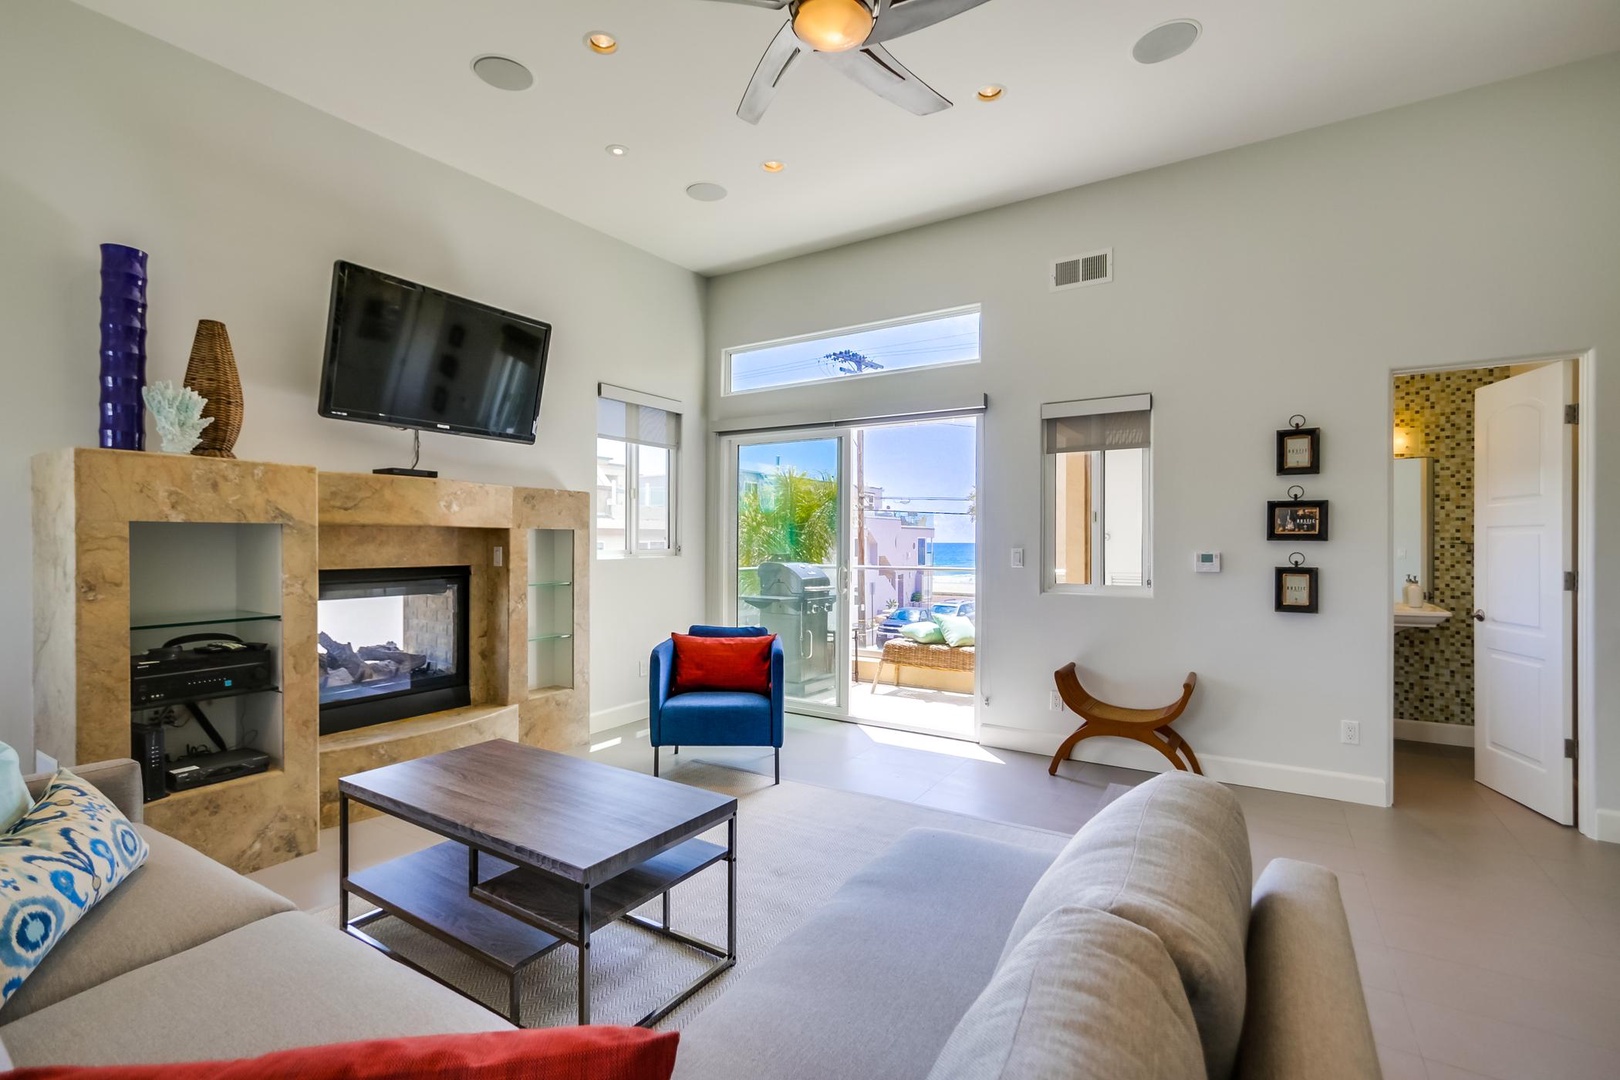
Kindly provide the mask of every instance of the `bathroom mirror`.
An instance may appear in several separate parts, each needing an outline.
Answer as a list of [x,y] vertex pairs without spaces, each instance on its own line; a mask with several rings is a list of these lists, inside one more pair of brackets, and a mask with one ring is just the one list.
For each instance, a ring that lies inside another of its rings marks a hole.
[[1402,590],[1409,574],[1416,577],[1426,596],[1432,593],[1432,548],[1433,526],[1432,501],[1432,459],[1425,457],[1405,457],[1394,459],[1394,565],[1393,598],[1396,603],[1402,602]]

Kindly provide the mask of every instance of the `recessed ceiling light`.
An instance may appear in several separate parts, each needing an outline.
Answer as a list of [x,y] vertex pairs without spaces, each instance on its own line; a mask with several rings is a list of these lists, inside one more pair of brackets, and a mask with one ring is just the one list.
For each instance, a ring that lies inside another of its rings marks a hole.
[[693,184],[686,188],[686,193],[694,200],[706,202],[714,202],[724,199],[728,193],[725,188],[717,184],[705,182]]
[[609,55],[615,53],[619,46],[616,38],[612,35],[598,30],[587,35],[585,41],[588,48],[593,52],[600,55]]
[[1201,24],[1191,19],[1179,19],[1156,26],[1140,38],[1132,50],[1133,57],[1142,64],[1155,64],[1171,59],[1184,53],[1194,44],[1201,34]]
[[605,149],[608,154],[617,157],[627,156],[628,148],[619,144],[610,144]]
[[762,162],[761,167],[765,172],[774,174],[782,172],[785,168],[785,163],[778,160],[769,160]]
[[985,102],[993,102],[998,100],[1004,95],[1006,88],[999,84],[989,84],[980,88],[977,92],[978,100]]
[[507,91],[520,91],[528,89],[535,82],[532,73],[521,63],[506,57],[495,55],[485,55],[475,59],[472,64],[472,70],[482,81],[495,88]]

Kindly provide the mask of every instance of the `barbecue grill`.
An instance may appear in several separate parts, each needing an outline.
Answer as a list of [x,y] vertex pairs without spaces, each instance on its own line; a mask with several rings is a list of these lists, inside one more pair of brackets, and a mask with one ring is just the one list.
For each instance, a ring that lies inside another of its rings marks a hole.
[[803,698],[821,696],[834,688],[835,643],[828,626],[837,596],[824,568],[810,563],[769,561],[758,566],[759,595],[746,596],[741,599],[759,612],[760,624],[780,637],[785,653],[785,691],[788,696]]

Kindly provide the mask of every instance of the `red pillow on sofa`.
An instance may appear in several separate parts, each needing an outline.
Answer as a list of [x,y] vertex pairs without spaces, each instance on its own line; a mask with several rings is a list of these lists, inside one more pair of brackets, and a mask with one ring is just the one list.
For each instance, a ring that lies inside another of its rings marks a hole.
[[655,1032],[639,1028],[596,1026],[509,1031],[365,1041],[286,1050],[251,1059],[177,1064],[90,1067],[52,1066],[25,1068],[6,1075],[17,1080],[415,1080],[668,1080],[674,1068],[679,1032]]
[[776,636],[724,637],[706,637],[676,633],[672,635],[674,643],[674,667],[671,695],[703,691],[727,691],[761,694],[770,694],[770,667],[772,646]]

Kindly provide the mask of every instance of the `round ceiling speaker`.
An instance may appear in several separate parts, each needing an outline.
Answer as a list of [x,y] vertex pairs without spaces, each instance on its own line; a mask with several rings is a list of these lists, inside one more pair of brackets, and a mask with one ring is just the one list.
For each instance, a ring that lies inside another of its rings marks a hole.
[[1194,20],[1182,19],[1165,23],[1155,27],[1140,38],[1131,51],[1134,59],[1143,64],[1156,64],[1176,57],[1187,51],[1196,41],[1201,33],[1201,25]]
[[728,193],[725,188],[717,184],[705,182],[694,183],[685,189],[688,196],[695,200],[705,202],[715,202],[724,199]]
[[528,68],[516,61],[506,57],[494,55],[487,55],[475,59],[472,65],[472,70],[482,81],[495,88],[506,91],[521,91],[533,86],[534,78]]

